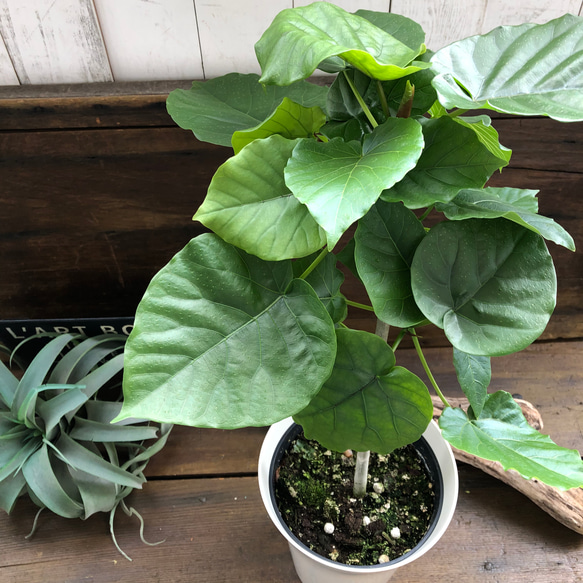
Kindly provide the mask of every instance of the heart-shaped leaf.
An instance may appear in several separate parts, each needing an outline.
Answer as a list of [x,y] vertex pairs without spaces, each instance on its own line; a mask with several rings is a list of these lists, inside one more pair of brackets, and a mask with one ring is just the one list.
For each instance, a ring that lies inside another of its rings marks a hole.
[[347,12],[338,6],[325,2],[317,2],[307,6],[284,10],[280,12],[255,46],[255,51],[262,70],[261,82],[270,85],[287,85],[295,81],[308,78],[322,62],[334,57],[339,57],[373,78],[385,80],[400,78],[426,67],[427,63],[411,62],[426,50],[423,43],[413,49],[363,18]]
[[253,128],[234,132],[231,144],[236,154],[245,146],[256,139],[263,139],[272,135],[277,134],[289,139],[309,137],[316,133],[326,122],[326,113],[318,106],[307,108],[285,97],[282,102],[271,115],[264,122]]
[[462,409],[449,407],[444,410],[439,421],[443,435],[454,447],[488,460],[500,462],[505,470],[514,469],[527,479],[535,479],[562,490],[583,486],[583,463],[577,451],[559,447],[547,436],[540,433],[528,425],[519,406],[507,392],[499,391],[487,397],[480,419],[470,420]]
[[436,52],[432,59],[432,68],[438,75],[433,82],[442,104],[447,108],[480,109],[485,108],[518,115],[546,115],[561,121],[583,121],[583,19],[569,14],[544,24],[528,24],[499,27],[487,34],[468,38],[450,45]]
[[134,330],[127,341],[124,371],[124,405],[119,420],[128,417],[148,418],[194,426],[229,428],[268,425],[293,414],[305,407],[329,375],[333,365],[336,345],[333,322],[311,286],[302,280],[293,280],[291,261],[272,263],[263,261],[229,245],[213,234],[204,234],[194,239],[155,276],[137,310]]
[[480,417],[482,411],[487,397],[487,391],[491,378],[491,365],[489,357],[472,355],[466,353],[459,350],[454,347],[453,352],[453,362],[459,383],[470,404],[473,414],[476,418]]
[[306,207],[294,197],[284,182],[284,170],[298,140],[288,140],[276,134],[264,140],[256,140],[235,156],[226,161],[216,172],[209,187],[206,198],[193,217],[220,236],[225,241],[266,260],[280,260],[307,256],[326,245],[326,236]]
[[402,201],[409,208],[413,209],[427,207],[438,202],[446,202],[454,198],[461,189],[468,188],[481,188],[495,171],[506,165],[503,160],[489,151],[472,129],[465,127],[449,117],[439,117],[422,121],[425,148],[415,168],[391,189],[382,194],[382,199],[388,202]]
[[422,27],[416,22],[404,16],[395,13],[374,11],[359,9],[354,14],[367,20],[413,50],[418,50],[425,42],[425,33]]
[[377,317],[387,323],[403,328],[414,326],[425,319],[415,302],[411,288],[411,277],[410,268],[415,250],[425,235],[424,227],[414,214],[400,203],[386,203],[379,200],[359,222],[355,235],[355,259],[358,273],[366,288]]
[[552,260],[543,239],[538,235],[512,222],[501,219],[484,220],[470,219],[463,221],[442,222],[433,227],[417,248],[412,265],[412,288],[417,305],[429,320],[444,330],[447,337],[455,347],[466,353],[487,356],[497,356],[521,350],[534,341],[543,331],[555,306],[556,296],[556,278]]
[[360,452],[370,450],[384,454],[415,441],[422,435],[432,417],[433,408],[430,395],[424,383],[416,376],[404,368],[395,366],[395,358],[391,349],[381,338],[367,332],[344,329],[337,329],[338,347],[334,368],[330,377],[319,392],[305,409],[294,416],[294,420],[302,426],[306,437],[315,439],[329,449],[340,451],[350,448]]
[[259,75],[231,73],[226,75],[202,82],[195,81],[190,90],[177,89],[171,92],[167,100],[167,109],[173,120],[182,128],[192,130],[199,140],[229,147],[234,132],[256,127],[272,114],[286,97],[308,108],[319,106],[324,109],[328,88],[303,81],[284,88],[263,86],[258,82]]
[[[486,219],[503,217],[539,234],[545,238],[574,251],[575,244],[570,234],[558,224],[554,220],[523,208],[524,202],[531,203],[530,193],[534,191],[523,191],[519,189],[501,188],[487,188],[483,189],[470,189],[461,191],[450,203],[437,205],[438,210],[442,211],[449,220],[461,220],[469,218],[481,218]],[[511,201],[518,200],[518,204]],[[521,192],[525,193],[522,197]]]
[[304,139],[297,145],[285,170],[285,182],[297,199],[308,207],[312,215],[327,234],[328,245],[331,250],[351,224],[366,214],[385,188],[389,188],[415,166],[423,147],[422,131],[418,122],[412,119],[391,118],[364,138],[362,146],[359,142],[344,143],[340,138],[324,143]]

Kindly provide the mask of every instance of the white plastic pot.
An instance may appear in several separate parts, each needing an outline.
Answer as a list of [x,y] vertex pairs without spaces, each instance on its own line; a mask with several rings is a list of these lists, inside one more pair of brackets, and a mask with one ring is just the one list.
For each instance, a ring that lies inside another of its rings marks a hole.
[[436,423],[432,421],[423,435],[422,440],[434,455],[423,454],[431,470],[431,456],[437,462],[432,470],[434,474],[433,478],[436,483],[436,503],[437,509],[432,523],[426,535],[412,551],[401,557],[386,563],[372,566],[351,566],[336,562],[319,555],[308,548],[295,537],[284,522],[276,505],[274,491],[275,471],[286,448],[297,432],[297,428],[292,419],[288,418],[275,424],[269,429],[262,446],[259,459],[258,474],[260,491],[264,505],[272,521],[288,542],[296,571],[302,583],[385,583],[390,580],[396,570],[422,556],[434,546],[444,533],[453,517],[458,495],[458,475],[455,460],[449,444],[444,440]]

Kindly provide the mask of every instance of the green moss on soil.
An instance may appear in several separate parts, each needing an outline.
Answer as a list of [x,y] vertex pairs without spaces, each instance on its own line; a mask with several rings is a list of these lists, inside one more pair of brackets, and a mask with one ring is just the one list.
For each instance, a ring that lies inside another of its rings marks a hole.
[[[276,500],[283,518],[295,536],[311,549],[324,557],[350,565],[377,565],[381,557],[394,560],[414,548],[427,531],[433,514],[435,493],[424,463],[413,446],[402,448],[386,456],[371,453],[369,465],[369,482],[366,497],[356,500],[352,494],[355,458],[327,450],[314,441],[308,441],[301,434],[293,442],[282,460],[276,476]],[[323,528],[328,522],[334,525],[334,531],[329,535]],[[395,538],[397,527],[400,536]]]

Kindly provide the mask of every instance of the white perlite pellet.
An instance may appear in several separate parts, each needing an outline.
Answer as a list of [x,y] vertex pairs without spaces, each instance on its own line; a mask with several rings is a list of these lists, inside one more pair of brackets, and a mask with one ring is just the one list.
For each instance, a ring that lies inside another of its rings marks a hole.
[[395,539],[399,539],[401,536],[401,535],[399,527],[393,527],[390,532],[390,536]]
[[331,523],[327,523],[324,525],[324,529],[325,533],[330,534],[331,534],[334,532],[335,528],[333,524]]

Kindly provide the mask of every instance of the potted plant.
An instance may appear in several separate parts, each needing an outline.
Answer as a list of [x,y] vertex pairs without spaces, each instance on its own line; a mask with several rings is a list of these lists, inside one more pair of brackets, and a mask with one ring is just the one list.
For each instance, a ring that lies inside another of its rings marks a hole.
[[[126,505],[125,498],[146,481],[143,472],[150,458],[165,445],[171,428],[167,423],[158,428],[143,420],[131,419],[116,425],[110,424],[121,408],[121,374],[126,336],[107,334],[89,338],[77,334],[45,335],[31,336],[15,348],[10,357],[11,362],[18,362],[22,344],[35,344],[29,352],[35,356],[28,365],[20,363],[23,374],[16,375],[0,360],[0,508],[11,514],[18,498],[26,494],[39,508],[30,536],[36,531],[38,515],[45,509],[65,518],[87,518],[97,512],[109,512],[110,533],[116,548],[129,559],[117,544],[113,524],[118,506],[129,516],[136,515],[142,524],[142,518],[136,510]],[[145,543],[141,528],[140,536]]]
[[[417,441],[431,426],[432,408],[429,389],[415,374],[397,365],[399,344],[410,336],[434,391],[446,406],[438,422],[444,438],[455,447],[514,469],[523,475],[565,489],[583,485],[583,465],[577,452],[560,448],[527,424],[519,407],[507,392],[488,393],[491,357],[520,351],[543,332],[556,303],[556,276],[545,239],[574,250],[573,238],[552,219],[539,215],[535,190],[487,187],[489,177],[507,165],[512,153],[500,143],[489,117],[469,110],[489,110],[517,115],[543,115],[566,122],[583,120],[583,101],[580,48],[583,41],[583,19],[568,15],[545,24],[504,27],[454,43],[434,53],[426,50],[422,28],[412,21],[398,15],[360,10],[353,15],[332,4],[321,2],[280,12],[255,46],[262,76],[231,74],[170,93],[167,104],[174,121],[203,141],[233,148],[234,154],[214,174],[206,198],[193,217],[212,231],[193,239],[153,279],[138,308],[134,328],[126,347],[123,408],[119,419],[135,416],[201,427],[231,428],[270,425],[292,416],[307,436],[332,451],[354,450],[366,476],[366,452],[387,453]],[[417,333],[430,323],[442,329],[453,346],[453,363],[470,405],[467,410],[450,407],[426,363]],[[376,334],[346,328],[347,306],[373,311],[379,322]],[[343,296],[340,261],[360,279],[371,301],[367,304]],[[317,68],[334,76],[329,86],[308,81]],[[390,347],[386,340],[388,326],[398,328]]]

